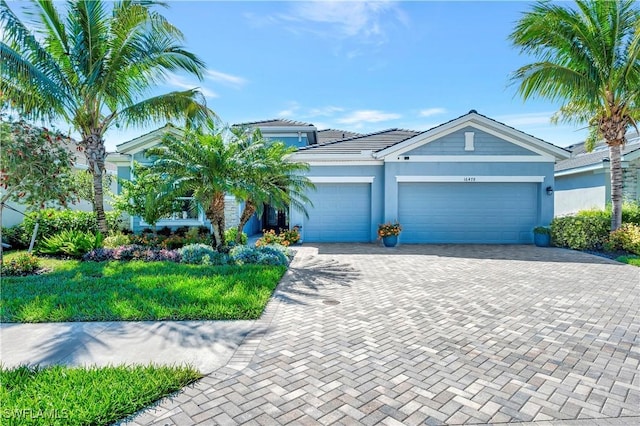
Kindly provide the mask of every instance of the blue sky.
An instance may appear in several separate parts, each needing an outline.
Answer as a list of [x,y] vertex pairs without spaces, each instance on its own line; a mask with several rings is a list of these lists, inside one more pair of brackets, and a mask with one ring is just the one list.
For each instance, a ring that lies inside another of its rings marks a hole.
[[[231,124],[279,117],[314,123],[319,128],[335,128],[365,133],[393,127],[424,130],[464,114],[472,109],[560,146],[565,146],[585,139],[586,131],[578,126],[553,126],[548,120],[561,104],[540,100],[523,102],[509,82],[509,73],[532,60],[520,54],[506,39],[521,13],[529,9],[531,2],[328,2],[255,2],[169,1],[169,7],[161,12],[185,34],[187,48],[201,57],[209,67],[204,81],[182,75],[170,75],[166,85],[158,88],[158,92],[199,86],[206,95],[208,104],[224,121]],[[108,150],[113,150],[115,145],[151,130],[147,128],[108,132],[106,140]]]

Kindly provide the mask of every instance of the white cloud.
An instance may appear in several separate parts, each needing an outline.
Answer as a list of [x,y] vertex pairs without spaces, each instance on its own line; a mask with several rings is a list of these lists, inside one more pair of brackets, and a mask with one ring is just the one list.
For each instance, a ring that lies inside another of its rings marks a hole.
[[285,109],[282,110],[277,113],[277,117],[284,118],[290,118],[296,115],[300,109],[300,106],[298,102],[294,101],[290,101]]
[[377,41],[384,40],[387,26],[399,23],[404,26],[408,25],[408,18],[396,2],[390,1],[312,1],[308,2],[295,2],[291,4],[290,8],[287,12],[273,15],[265,18],[270,22],[288,24],[287,29],[294,33],[310,32],[322,37],[341,38],[352,38],[356,37],[364,41]]
[[216,82],[236,87],[240,87],[244,86],[247,82],[245,78],[229,74],[214,70],[209,69],[204,72],[207,78]]
[[429,117],[435,115],[446,113],[446,109],[444,108],[437,107],[435,108],[430,108],[424,109],[419,112],[419,116],[424,117]]
[[198,82],[194,83],[189,81],[185,78],[181,76],[177,75],[173,73],[167,73],[167,77],[164,83],[175,88],[187,90],[191,89],[198,88],[203,95],[208,98],[217,98],[218,94],[202,86]]
[[310,117],[315,117],[322,116],[324,117],[331,116],[337,113],[344,111],[344,108],[340,107],[332,106],[325,106],[327,107],[317,108],[313,108],[309,110],[308,115]]
[[495,117],[496,120],[504,123],[510,126],[515,127],[524,126],[541,125],[547,125],[551,124],[551,117],[555,112],[536,112],[534,113],[512,114],[508,115],[504,115]]
[[345,124],[351,124],[353,125],[361,123],[374,123],[381,122],[398,119],[402,116],[396,113],[392,113],[375,110],[357,110],[337,120],[338,123]]

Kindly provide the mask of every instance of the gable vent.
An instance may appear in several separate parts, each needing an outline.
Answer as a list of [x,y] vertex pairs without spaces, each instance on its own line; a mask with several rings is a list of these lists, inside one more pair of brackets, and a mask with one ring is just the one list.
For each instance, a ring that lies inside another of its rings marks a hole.
[[465,145],[464,150],[467,151],[473,151],[475,150],[474,145],[474,132],[465,132]]

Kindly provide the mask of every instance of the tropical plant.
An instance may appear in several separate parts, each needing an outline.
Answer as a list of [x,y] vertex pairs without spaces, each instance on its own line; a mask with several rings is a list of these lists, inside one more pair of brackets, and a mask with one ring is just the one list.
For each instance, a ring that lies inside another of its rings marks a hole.
[[396,236],[400,234],[402,228],[399,222],[395,221],[396,222],[389,222],[382,224],[378,225],[378,232],[377,232],[379,239],[390,236]]
[[133,216],[139,216],[148,224],[152,226],[153,234],[157,233],[156,225],[159,220],[173,213],[176,209],[176,193],[170,183],[161,175],[152,173],[150,169],[141,165],[140,163],[134,162],[133,167],[133,173],[134,179],[130,180],[124,179],[120,179],[121,189],[120,194],[113,196],[112,205],[116,210],[125,212]]
[[46,238],[42,242],[39,248],[39,252],[43,254],[58,255],[62,254],[73,257],[81,257],[91,250],[102,247],[103,238],[99,231],[96,235],[89,232],[85,232],[72,230],[67,230]]
[[[264,139],[259,130],[250,131],[240,128],[233,130],[233,134],[245,151],[248,166],[242,180],[242,185],[237,187],[234,192],[237,198],[245,203],[237,228],[242,231],[245,225],[255,213],[262,214],[264,206],[268,205],[279,210],[287,210],[291,207],[300,211],[308,217],[306,205],[312,205],[305,193],[315,187],[308,177],[304,176],[304,172],[309,171],[309,164],[292,161],[289,157],[296,149],[278,141],[271,142]],[[236,243],[240,244],[240,236],[236,235]]]
[[570,122],[589,125],[590,132],[586,147],[593,148],[597,140],[603,138],[609,147],[611,170],[611,197],[613,208],[611,220],[611,230],[619,229],[622,219],[622,181],[621,148],[626,142],[625,133],[640,117],[640,12],[634,0],[601,1],[597,0],[576,0],[575,7],[555,2],[539,2],[518,21],[509,38],[523,53],[533,55],[538,61],[520,68],[512,75],[512,81],[518,84],[518,91],[525,100],[537,95],[552,100],[560,100],[564,103],[554,117],[554,121]]
[[247,151],[234,141],[226,141],[224,133],[216,129],[209,133],[191,131],[185,132],[184,138],[177,138],[169,134],[164,137],[160,146],[148,150],[147,155],[155,157],[155,161],[151,168],[157,176],[163,176],[172,186],[177,196],[191,195],[202,207],[207,218],[213,226],[213,233],[215,246],[218,250],[225,245],[225,194],[235,191],[241,181],[248,164],[245,160]]
[[[76,200],[72,180],[73,157],[70,151],[64,147],[71,143],[68,138],[63,137],[60,133],[43,128],[33,126],[22,120],[16,121],[6,120],[4,116],[0,113],[0,129],[2,154],[0,158],[0,224],[4,206],[7,201],[15,201],[26,205],[29,210],[43,208],[47,202],[53,201],[63,205]],[[0,244],[0,264],[2,260],[2,248]],[[0,230],[0,241],[2,235]]]
[[248,237],[246,233],[242,232],[239,239],[241,241],[237,242],[238,228],[236,227],[230,227],[232,228],[228,228],[225,232],[225,241],[227,241],[230,245],[232,241],[235,244],[246,245],[248,241]]
[[[93,176],[89,170],[81,170],[73,173],[73,185],[79,199],[89,202],[92,206],[96,205],[93,181]],[[102,180],[103,192],[113,198],[114,195],[109,190],[114,180],[113,176],[108,173],[104,173]]]
[[0,275],[9,276],[21,276],[35,273],[40,267],[40,259],[31,253],[25,252],[19,254],[15,257],[5,264],[0,265]]
[[53,1],[37,1],[30,3],[27,12],[31,19],[28,26],[14,13],[5,0],[0,0],[0,25],[2,32],[0,43],[0,90],[2,101],[10,103],[11,107],[28,118],[54,120],[62,120],[71,125],[80,135],[79,148],[84,151],[93,179],[95,202],[94,206],[99,228],[103,233],[107,232],[103,195],[103,178],[106,154],[104,135],[113,126],[132,126],[175,119],[184,119],[187,126],[208,122],[213,118],[213,113],[206,108],[204,98],[198,89],[176,91],[147,98],[148,93],[167,77],[169,72],[180,71],[202,78],[204,64],[198,57],[183,49],[183,34],[154,8],[162,3],[154,1],[118,1],[113,3],[100,0],[69,0],[63,9],[58,9]]

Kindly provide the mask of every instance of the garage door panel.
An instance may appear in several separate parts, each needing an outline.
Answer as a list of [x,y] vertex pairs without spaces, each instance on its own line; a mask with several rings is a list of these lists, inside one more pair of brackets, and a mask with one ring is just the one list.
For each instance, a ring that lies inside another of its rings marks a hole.
[[309,217],[305,223],[304,230],[305,240],[311,242],[370,242],[371,198],[371,185],[367,183],[317,183],[315,191],[309,196],[314,206],[309,208]]
[[529,243],[533,240],[531,232],[537,221],[537,186],[533,183],[399,183],[398,217],[403,226],[401,241],[409,243],[433,242],[452,243]]

